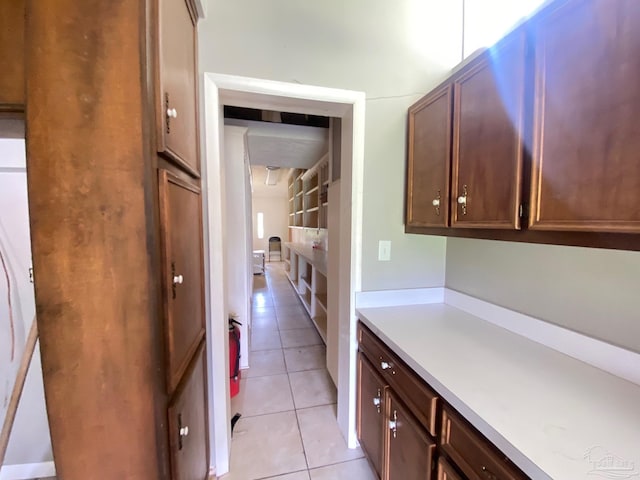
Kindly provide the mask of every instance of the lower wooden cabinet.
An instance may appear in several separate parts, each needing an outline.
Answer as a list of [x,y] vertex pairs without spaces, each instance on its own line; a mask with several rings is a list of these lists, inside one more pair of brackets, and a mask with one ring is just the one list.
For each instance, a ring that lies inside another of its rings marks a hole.
[[385,393],[386,387],[385,383],[362,353],[358,353],[358,360],[357,416],[357,428],[358,438],[361,446],[367,453],[370,461],[378,476],[382,476],[383,447],[384,448],[383,434],[385,411]]
[[458,475],[458,474],[449,464],[445,459],[441,458],[438,461],[437,480],[462,480],[462,477]]
[[206,391],[206,359],[204,353],[205,349],[203,341],[172,401],[168,409],[168,419],[170,440],[172,480],[202,480],[207,478],[208,472],[207,432]]
[[436,446],[424,429],[404,405],[391,390],[386,390],[386,416],[387,422],[385,436],[386,453],[385,472],[384,480],[428,480],[432,478],[432,464]]
[[526,476],[488,440],[449,406],[443,403],[438,394],[432,389],[374,334],[360,322],[358,329],[357,430],[361,447],[381,480],[490,480],[528,480]]

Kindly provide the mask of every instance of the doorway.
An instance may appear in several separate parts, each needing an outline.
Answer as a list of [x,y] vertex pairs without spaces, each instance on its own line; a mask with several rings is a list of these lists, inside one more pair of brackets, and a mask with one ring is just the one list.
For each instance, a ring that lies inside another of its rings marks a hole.
[[341,176],[340,204],[352,208],[342,208],[340,213],[338,275],[339,343],[337,420],[341,431],[350,447],[356,447],[355,418],[355,356],[356,350],[355,327],[355,292],[361,290],[362,192],[364,152],[364,116],[365,94],[359,92],[209,73],[205,73],[203,81],[204,100],[203,173],[206,298],[208,325],[210,430],[212,463],[220,476],[228,471],[231,435],[228,366],[227,313],[225,303],[216,300],[226,298],[225,271],[224,198],[225,186],[222,161],[224,124],[223,105],[341,118]]

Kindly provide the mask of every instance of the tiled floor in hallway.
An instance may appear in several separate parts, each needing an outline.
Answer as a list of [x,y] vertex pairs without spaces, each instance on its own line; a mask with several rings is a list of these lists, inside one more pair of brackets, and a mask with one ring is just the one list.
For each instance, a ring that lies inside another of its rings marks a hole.
[[325,367],[325,347],[289,282],[281,263],[267,264],[266,276],[254,276],[252,336],[250,362],[251,368],[242,372],[240,392],[231,402],[231,414],[238,412],[243,415],[235,426],[232,441],[230,473],[222,480],[246,480],[267,479],[290,480],[374,480],[374,475],[360,448],[348,449],[336,423],[336,390]]

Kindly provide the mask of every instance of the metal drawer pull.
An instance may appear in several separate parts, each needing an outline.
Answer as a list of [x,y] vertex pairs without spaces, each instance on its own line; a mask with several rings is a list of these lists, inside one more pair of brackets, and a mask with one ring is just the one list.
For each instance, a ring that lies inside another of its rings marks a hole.
[[380,365],[382,370],[387,370],[392,368],[392,365],[389,363],[385,361],[382,361]]
[[173,285],[182,284],[184,279],[183,275],[174,275],[173,278]]
[[381,411],[381,392],[379,388],[377,391],[377,396],[373,398],[373,404],[377,409],[377,413],[380,413]]
[[185,426],[181,428],[180,427],[179,434],[181,437],[185,437],[188,436],[189,432],[189,427],[187,426]]
[[492,480],[499,480],[497,476],[495,475],[489,470],[484,466],[482,466],[482,472],[487,479]]
[[174,108],[168,108],[166,112],[167,117],[172,118],[177,118],[177,110]]
[[393,415],[393,419],[388,422],[389,429],[392,431],[393,437],[394,438],[398,437],[397,436],[397,411],[394,410]]
[[441,191],[439,190],[438,189],[436,197],[433,199],[432,204],[434,206],[436,213],[437,216],[441,215],[440,214],[441,195]]

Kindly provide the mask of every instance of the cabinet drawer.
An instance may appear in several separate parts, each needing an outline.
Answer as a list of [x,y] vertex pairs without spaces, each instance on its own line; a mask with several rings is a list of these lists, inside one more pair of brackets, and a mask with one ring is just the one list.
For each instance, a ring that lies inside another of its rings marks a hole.
[[430,434],[435,436],[437,432],[436,427],[436,411],[438,399],[437,394],[425,385],[423,381],[398,357],[371,332],[363,324],[359,323],[358,337],[361,351],[365,354],[385,381],[395,390],[411,410],[413,414]]
[[463,480],[453,468],[449,464],[444,458],[440,458],[438,461],[437,480]]
[[[502,454],[498,451],[480,434],[471,427],[449,408],[443,408],[442,423],[441,446],[446,453],[470,480],[524,480],[528,478],[522,473]],[[443,477],[447,478],[457,478],[455,477]]]
[[179,179],[165,170],[159,170],[159,189],[161,240],[163,275],[162,279],[167,371],[167,385],[169,393],[173,392],[183,375],[205,332],[203,298],[203,263],[201,213],[201,198],[199,189]]
[[204,342],[202,342],[197,354],[172,402],[168,409],[168,419],[170,439],[172,480],[202,480],[208,477],[208,458],[206,396],[206,363]]

